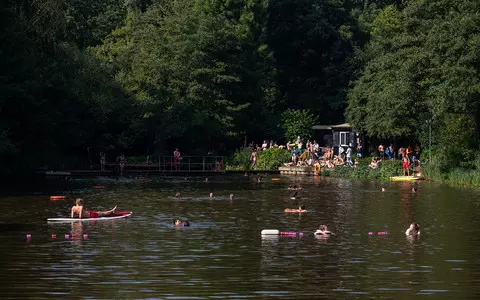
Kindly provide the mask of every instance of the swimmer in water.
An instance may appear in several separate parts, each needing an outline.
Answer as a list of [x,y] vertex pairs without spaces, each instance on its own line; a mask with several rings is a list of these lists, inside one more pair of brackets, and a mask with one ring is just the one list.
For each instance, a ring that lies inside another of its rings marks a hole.
[[385,188],[382,187],[381,190],[383,192],[385,192]]
[[214,198],[214,194],[211,192],[209,196],[210,198]]
[[259,176],[257,182],[260,183],[262,182],[261,178]]
[[295,200],[298,195],[298,192],[294,192],[292,196],[290,198],[291,200]]
[[188,221],[183,221],[182,223],[182,221],[178,219],[174,219],[173,222],[174,226],[177,227],[189,227],[190,225]]
[[419,235],[420,233],[420,225],[416,223],[412,223],[408,229],[406,230],[405,234],[408,236]]
[[205,178],[205,182],[208,182],[208,178],[209,177]]
[[234,195],[232,194],[230,194],[230,200],[233,200]]
[[180,194],[178,191],[175,196],[176,198],[180,198]]
[[318,235],[322,235],[324,236],[331,235],[331,233],[328,229],[326,225],[319,225],[319,226],[315,233],[313,234]]
[[417,188],[416,187],[412,187],[412,192],[415,193],[417,192]]

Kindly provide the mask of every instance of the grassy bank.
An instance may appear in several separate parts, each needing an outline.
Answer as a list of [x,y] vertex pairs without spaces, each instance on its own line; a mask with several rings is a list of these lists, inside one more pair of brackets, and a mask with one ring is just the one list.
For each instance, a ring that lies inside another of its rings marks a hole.
[[322,176],[339,177],[346,178],[369,179],[375,180],[382,179],[389,179],[389,177],[403,175],[403,172],[401,162],[397,160],[393,161],[388,160],[382,161],[376,169],[367,168],[370,163],[372,159],[368,158],[362,158],[356,168],[345,166],[338,166],[332,169],[322,168]]
[[[446,165],[444,160],[439,157],[433,157],[432,162],[422,165],[423,176],[428,179],[433,181],[465,186],[480,186],[480,156],[475,160],[468,164],[464,164],[457,167],[453,167]],[[399,176],[403,175],[402,163],[398,160],[390,160],[382,161],[376,169],[367,168],[372,158],[362,158],[356,168],[345,166],[338,166],[332,169],[322,168],[322,176],[378,180],[387,180],[393,176]],[[256,170],[260,171],[265,170],[276,170],[286,162],[290,162],[290,152],[283,149],[270,149],[258,152],[257,164],[252,167],[250,160],[252,149],[248,148],[237,150],[227,161],[226,170],[247,171]]]

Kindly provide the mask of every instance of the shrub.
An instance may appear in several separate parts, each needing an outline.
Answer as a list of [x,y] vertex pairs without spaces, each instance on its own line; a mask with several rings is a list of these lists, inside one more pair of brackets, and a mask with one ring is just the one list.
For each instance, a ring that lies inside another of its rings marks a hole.
[[[244,170],[246,171],[251,169],[251,165],[250,158],[252,153],[252,149],[250,148],[242,148],[244,149],[239,149],[235,151],[233,155],[226,160],[226,170]],[[258,157],[257,160],[258,162]]]
[[276,148],[269,148],[264,151],[260,152],[257,159],[257,163],[255,169],[268,170],[276,170],[286,162],[288,162],[290,158],[290,153],[288,150]]

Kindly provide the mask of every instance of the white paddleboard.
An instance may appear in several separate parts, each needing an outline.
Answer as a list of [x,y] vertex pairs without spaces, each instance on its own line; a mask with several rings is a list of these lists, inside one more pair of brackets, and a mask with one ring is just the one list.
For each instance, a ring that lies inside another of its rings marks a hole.
[[81,218],[49,218],[48,217],[47,222],[65,222],[84,221],[97,221],[108,220],[117,219],[126,218],[132,215],[132,212],[128,212],[127,214],[117,216],[107,217],[89,218],[85,218],[79,219]]

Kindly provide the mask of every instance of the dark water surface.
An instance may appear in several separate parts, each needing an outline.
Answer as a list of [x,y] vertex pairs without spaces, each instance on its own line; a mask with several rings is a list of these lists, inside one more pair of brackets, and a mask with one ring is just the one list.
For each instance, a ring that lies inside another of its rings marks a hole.
[[[474,299],[480,297],[480,245],[479,190],[453,187],[422,182],[418,186],[418,193],[411,193],[411,183],[389,183],[310,177],[282,177],[278,182],[265,175],[263,183],[256,183],[256,177],[233,176],[211,177],[207,183],[203,178],[158,177],[145,181],[130,179],[116,180],[105,178],[75,180],[63,183],[61,190],[54,183],[28,194],[0,197],[0,299],[80,298],[103,299],[242,299],[246,298],[323,299]],[[133,210],[131,219],[81,223],[47,224],[48,217],[67,217],[76,197],[83,197],[89,209],[106,209],[117,205],[122,210]],[[314,212],[299,215],[283,213],[284,208],[295,206],[287,187],[295,181],[302,184],[301,202]],[[261,237],[261,229],[304,232],[304,237]],[[411,221],[418,221],[422,227],[421,238],[407,239],[404,232]],[[327,239],[316,238],[313,233],[319,224],[325,224],[336,234]],[[189,219],[191,228],[174,228],[171,224],[172,218]],[[49,194],[62,194],[68,197],[63,201],[49,201]],[[388,231],[386,236],[369,236],[368,232]],[[92,185],[105,185],[105,190],[92,189]],[[66,233],[76,234],[74,239],[64,239]],[[181,199],[174,198],[175,192],[181,192]],[[217,196],[213,199],[208,198],[210,191]],[[232,202],[228,197],[231,192],[235,195]],[[28,232],[32,235],[30,240],[25,239]],[[387,192],[379,192],[383,185]]]

